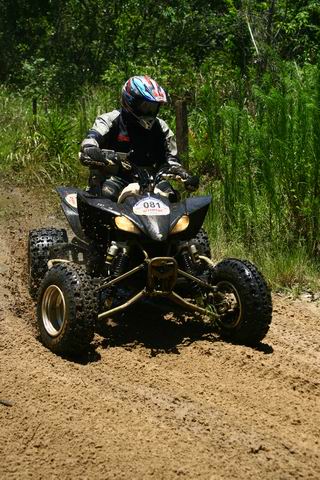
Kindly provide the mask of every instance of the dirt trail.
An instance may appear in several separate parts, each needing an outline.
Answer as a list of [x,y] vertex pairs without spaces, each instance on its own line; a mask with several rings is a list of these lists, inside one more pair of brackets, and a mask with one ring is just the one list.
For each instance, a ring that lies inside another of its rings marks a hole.
[[44,194],[13,189],[0,191],[0,399],[12,402],[12,406],[0,404],[0,477],[7,480],[30,479],[206,479],[320,479],[320,352],[320,305],[274,295],[274,317],[270,332],[258,350],[224,343],[194,323],[183,325],[150,317],[149,322],[138,317],[128,325],[106,325],[97,332],[92,351],[78,363],[58,357],[43,347],[37,338],[34,326],[34,307],[26,290],[26,238],[29,229],[44,226],[64,226],[64,221]]

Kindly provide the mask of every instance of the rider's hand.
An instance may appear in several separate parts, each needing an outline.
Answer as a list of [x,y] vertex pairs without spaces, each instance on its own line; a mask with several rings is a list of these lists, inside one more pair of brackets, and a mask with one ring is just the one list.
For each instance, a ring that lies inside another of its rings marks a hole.
[[84,148],[84,154],[88,156],[91,160],[98,162],[105,163],[105,157],[103,153],[99,147],[93,146],[88,147]]
[[185,169],[180,165],[176,164],[177,165],[173,165],[167,164],[169,165],[166,165],[161,168],[160,169],[159,173],[163,173],[166,177],[173,178],[179,178],[182,180],[186,180],[189,176],[189,175]]
[[187,191],[192,192],[198,189],[199,187],[200,180],[198,176],[188,176],[188,177],[184,183],[185,187]]

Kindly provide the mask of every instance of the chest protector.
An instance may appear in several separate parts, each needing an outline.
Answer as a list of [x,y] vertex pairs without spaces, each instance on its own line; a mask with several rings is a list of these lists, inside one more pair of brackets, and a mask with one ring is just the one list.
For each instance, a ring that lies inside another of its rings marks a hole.
[[103,144],[100,148],[106,148],[121,152],[127,153],[133,150],[132,162],[138,166],[145,167],[153,167],[157,168],[166,161],[165,136],[161,128],[160,122],[156,119],[155,123],[149,131],[134,122],[125,122],[123,116],[119,115],[114,121],[108,133],[103,140]]

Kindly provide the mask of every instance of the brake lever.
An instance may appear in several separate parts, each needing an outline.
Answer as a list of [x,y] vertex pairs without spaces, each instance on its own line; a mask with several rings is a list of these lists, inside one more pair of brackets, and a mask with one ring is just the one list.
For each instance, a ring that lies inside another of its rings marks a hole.
[[132,170],[132,166],[129,162],[125,161],[121,161],[121,166],[122,166],[124,170],[130,171]]

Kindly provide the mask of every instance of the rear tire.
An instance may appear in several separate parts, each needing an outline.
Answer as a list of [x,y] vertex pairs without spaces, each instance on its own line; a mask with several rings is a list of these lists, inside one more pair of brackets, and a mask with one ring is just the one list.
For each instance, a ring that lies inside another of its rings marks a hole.
[[67,234],[65,229],[44,228],[42,229],[33,230],[29,232],[28,247],[28,263],[29,285],[29,291],[32,298],[34,301],[36,299],[39,287],[44,276],[48,269],[47,264],[50,257],[50,248],[54,245],[60,244],[68,242]]
[[61,355],[68,355],[66,354],[78,355],[87,351],[94,335],[94,328],[98,313],[97,298],[93,290],[90,277],[86,273],[84,268],[75,264],[58,264],[52,267],[46,274],[41,285],[39,293],[37,311],[37,318],[38,326],[42,343],[52,351]]
[[211,252],[209,238],[207,232],[202,228],[201,228],[194,239],[190,241],[195,244],[197,246],[199,254],[207,257],[211,259]]
[[211,272],[211,284],[218,286],[218,292],[215,296],[214,306],[217,313],[221,315],[219,325],[219,331],[222,338],[237,343],[254,346],[263,340],[269,329],[272,318],[272,301],[270,291],[262,275],[252,263],[231,258],[224,260],[216,265]]

